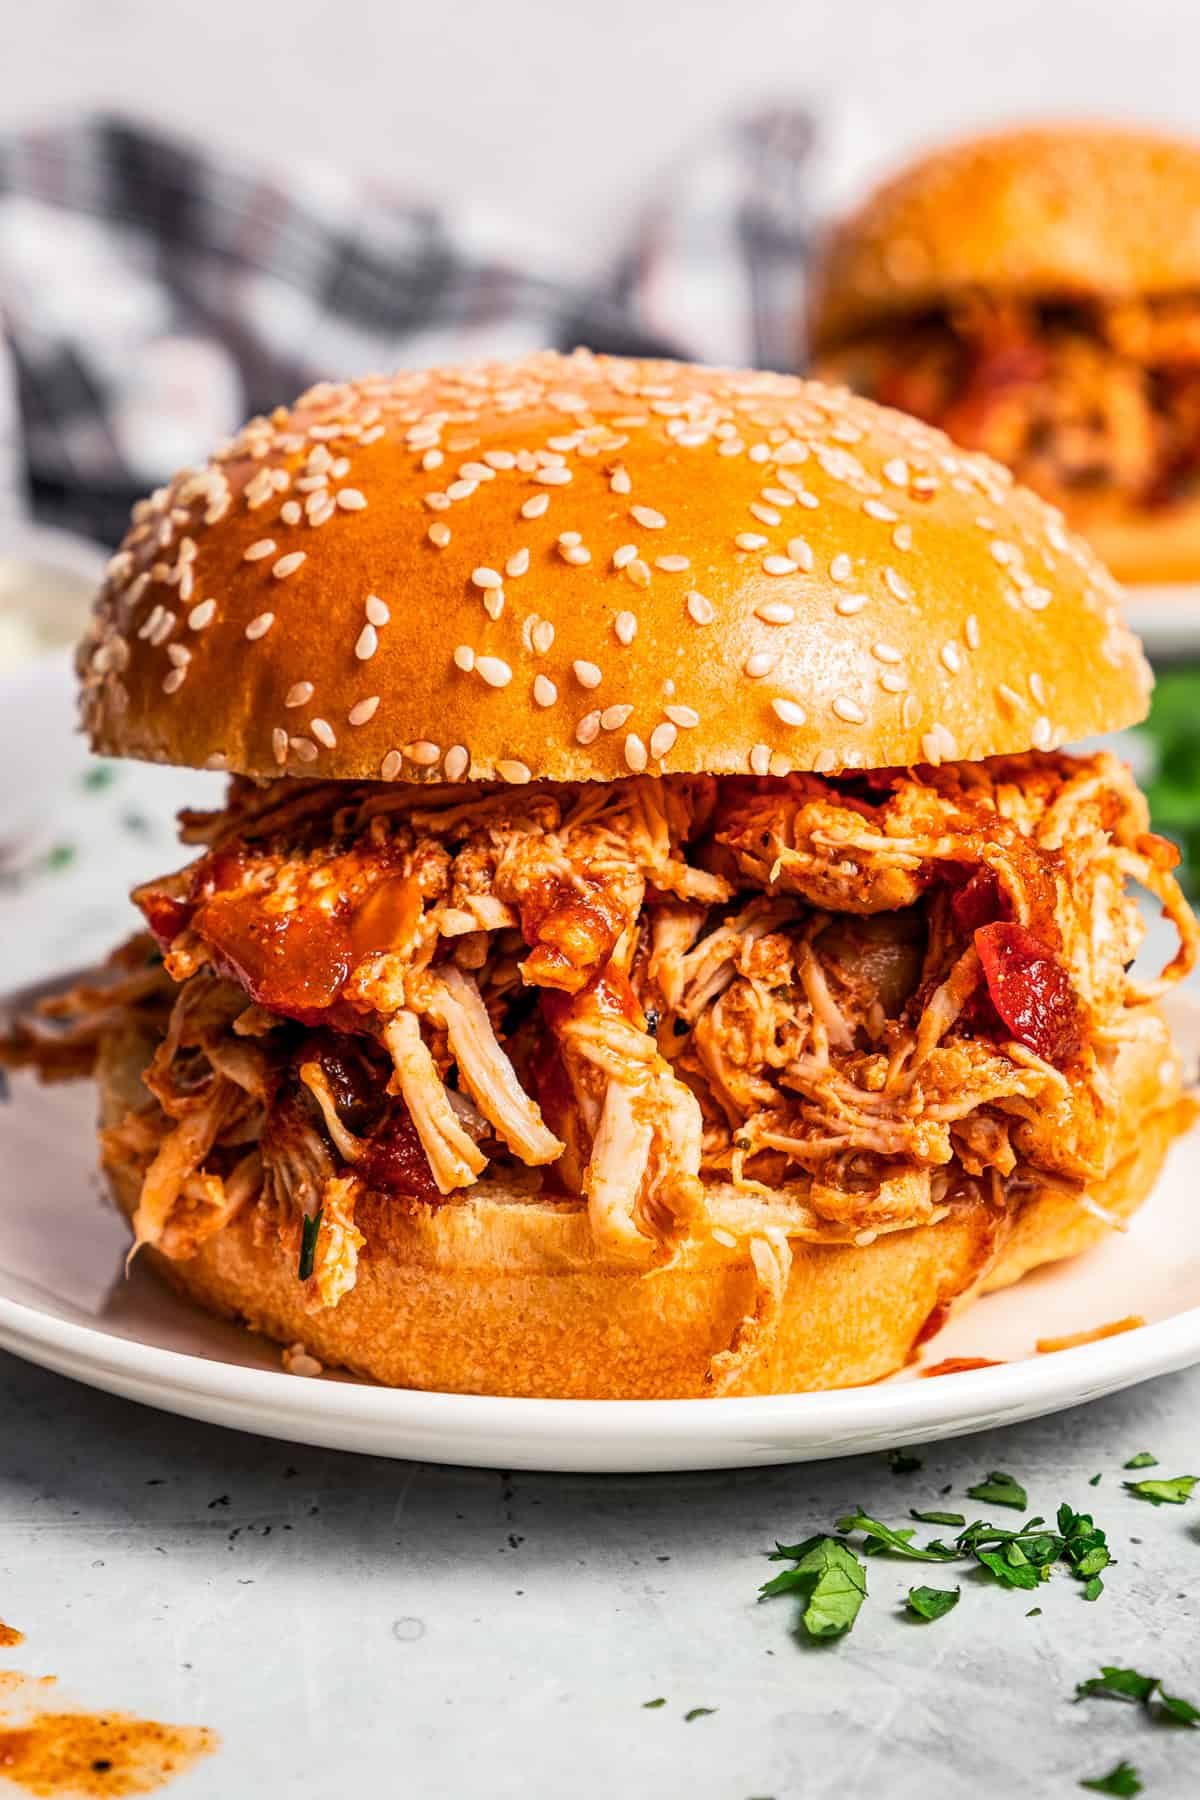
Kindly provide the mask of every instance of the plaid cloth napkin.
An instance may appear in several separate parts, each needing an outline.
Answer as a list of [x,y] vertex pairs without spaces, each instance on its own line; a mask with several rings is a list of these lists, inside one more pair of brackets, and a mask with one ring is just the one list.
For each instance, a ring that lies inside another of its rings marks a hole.
[[0,531],[31,518],[111,543],[121,535],[133,499],[195,460],[250,414],[268,410],[321,377],[551,346],[685,356],[786,368],[800,361],[801,286],[814,228],[813,175],[821,148],[813,119],[805,110],[776,108],[731,123],[667,173],[617,266],[589,285],[572,285],[501,257],[462,221],[329,170],[259,172],[127,121],[102,118],[0,140]]

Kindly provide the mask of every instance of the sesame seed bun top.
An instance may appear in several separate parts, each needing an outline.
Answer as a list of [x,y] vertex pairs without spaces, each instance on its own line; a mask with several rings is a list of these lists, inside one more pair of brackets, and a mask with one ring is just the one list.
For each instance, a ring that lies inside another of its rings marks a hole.
[[269,777],[610,780],[634,772],[772,773],[915,764],[1043,748],[1137,720],[1145,711],[1150,676],[1107,573],[1053,512],[987,459],[957,451],[941,433],[842,392],[778,375],[549,353],[519,361],[401,374],[315,388],[292,408],[251,422],[232,444],[143,503],[110,569],[79,657],[83,724],[97,751]]
[[1002,131],[955,144],[926,155],[889,180],[835,230],[814,283],[810,307],[810,338],[819,352],[888,318],[928,309],[966,288],[1054,298],[1157,295],[1200,288],[1200,142],[1131,128],[1067,125]]

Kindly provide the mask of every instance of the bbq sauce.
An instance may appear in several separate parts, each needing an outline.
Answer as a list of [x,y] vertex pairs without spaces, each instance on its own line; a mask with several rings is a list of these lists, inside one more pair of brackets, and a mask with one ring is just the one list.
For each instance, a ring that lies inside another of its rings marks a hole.
[[220,1745],[216,1734],[204,1727],[166,1724],[115,1711],[95,1712],[26,1710],[27,1703],[52,1683],[52,1679],[36,1680],[9,1672],[0,1673],[0,1694],[17,1693],[22,1722],[12,1726],[0,1712],[0,1781],[42,1800],[144,1795],[158,1791]]

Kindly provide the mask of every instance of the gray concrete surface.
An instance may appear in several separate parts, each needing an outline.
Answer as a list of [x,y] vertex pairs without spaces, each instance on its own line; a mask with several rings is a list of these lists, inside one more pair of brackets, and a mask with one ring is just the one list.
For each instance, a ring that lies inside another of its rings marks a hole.
[[[28,1636],[0,1665],[57,1674],[71,1700],[215,1727],[223,1748],[170,1791],[190,1800],[419,1796],[421,1800],[607,1800],[741,1800],[976,1799],[1066,1796],[1125,1756],[1142,1771],[1147,1800],[1181,1800],[1200,1791],[1200,1742],[1115,1701],[1071,1702],[1075,1684],[1106,1662],[1136,1665],[1198,1699],[1196,1578],[1200,1506],[1152,1508],[1122,1492],[1120,1463],[1149,1447],[1167,1474],[1195,1468],[1200,1372],[1169,1378],[1054,1419],[926,1450],[923,1470],[900,1477],[875,1458],[775,1470],[668,1478],[512,1476],[338,1456],[190,1424],[92,1392],[0,1356],[0,1614]],[[1095,1510],[1120,1562],[1094,1605],[1062,1574],[1029,1597],[966,1575],[958,1609],[936,1624],[912,1624],[897,1611],[911,1581],[953,1585],[942,1570],[873,1559],[867,1603],[851,1636],[824,1648],[795,1642],[791,1601],[755,1602],[773,1538],[801,1539],[858,1502],[898,1524],[910,1505],[974,1509],[963,1488],[997,1465],[1025,1479],[1033,1506],[1050,1514],[1062,1498]],[[698,1705],[718,1710],[689,1724],[682,1715]]]

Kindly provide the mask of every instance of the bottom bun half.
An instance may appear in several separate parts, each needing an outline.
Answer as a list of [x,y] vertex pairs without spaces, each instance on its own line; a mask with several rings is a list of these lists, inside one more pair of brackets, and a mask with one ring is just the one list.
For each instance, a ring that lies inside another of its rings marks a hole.
[[[293,1262],[272,1233],[255,1234],[253,1206],[209,1239],[192,1259],[172,1261],[151,1247],[140,1252],[173,1287],[202,1306],[288,1345],[301,1344],[320,1360],[395,1387],[524,1397],[665,1398],[796,1392],[870,1384],[900,1369],[949,1316],[978,1293],[1013,1282],[1036,1265],[1079,1253],[1107,1235],[1112,1225],[1058,1190],[1032,1189],[1021,1205],[1005,1215],[981,1201],[955,1204],[938,1223],[881,1236],[868,1246],[792,1244],[792,1262],[778,1317],[755,1356],[738,1359],[735,1376],[716,1385],[712,1373],[750,1326],[759,1287],[746,1251],[690,1241],[670,1265],[646,1274],[596,1251],[583,1204],[505,1195],[493,1185],[435,1209],[403,1210],[384,1201],[358,1210],[367,1237],[356,1284],[334,1309],[309,1313]],[[1129,1152],[1089,1196],[1114,1223],[1130,1216],[1151,1190],[1171,1141],[1191,1118],[1175,1077],[1164,1083],[1164,1043],[1160,1038],[1153,1057],[1128,1070]],[[109,1039],[97,1070],[104,1124],[147,1099],[141,1083],[146,1041],[127,1037]],[[118,1205],[132,1216],[138,1183],[120,1170],[108,1171]]]

